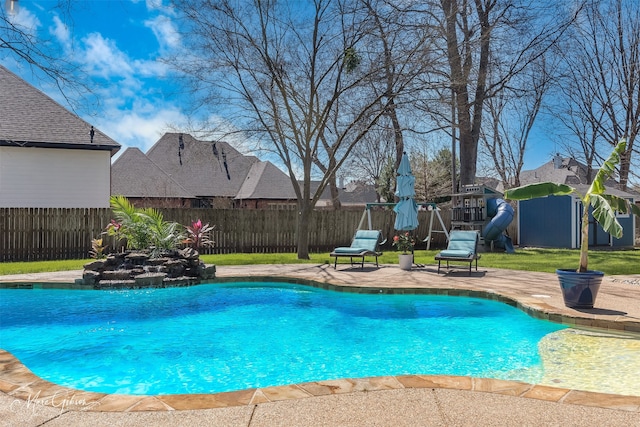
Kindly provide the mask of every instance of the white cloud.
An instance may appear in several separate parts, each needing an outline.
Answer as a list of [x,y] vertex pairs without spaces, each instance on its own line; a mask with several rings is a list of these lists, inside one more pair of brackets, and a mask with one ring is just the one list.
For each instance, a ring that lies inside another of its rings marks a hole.
[[165,5],[163,0],[146,0],[145,3],[148,11],[158,11],[162,12],[166,14],[172,14],[175,12],[174,11],[170,4],[169,5]]
[[71,46],[71,40],[70,33],[68,28],[56,14],[53,19],[53,26],[49,30],[50,34],[52,34],[57,40],[57,41],[67,49]]
[[135,106],[129,110],[111,109],[103,116],[99,118],[92,118],[88,121],[93,123],[103,132],[122,145],[122,151],[128,147],[138,147],[145,153],[162,135],[175,127],[186,122],[186,118],[178,109],[168,106],[157,108],[150,103],[140,106]]
[[145,26],[152,30],[160,46],[161,51],[173,50],[180,46],[180,36],[172,20],[168,16],[161,15],[148,20],[144,21]]
[[118,49],[115,42],[104,38],[100,33],[91,33],[84,38],[85,50],[81,54],[83,61],[91,72],[104,78],[109,78],[113,76],[130,76],[133,70],[126,55]]
[[20,28],[20,30],[26,33],[31,34],[35,36],[38,29],[41,25],[41,23],[37,16],[24,7],[19,7],[17,13],[8,15],[10,22]]
[[[154,60],[156,53],[144,50],[134,55],[124,51],[131,36],[126,34],[121,38],[117,31],[111,34],[97,32],[77,33],[80,27],[67,27],[60,16],[43,11],[40,16],[51,39],[55,40],[64,50],[66,59],[83,67],[92,80],[92,91],[100,102],[92,115],[83,118],[122,145],[124,150],[128,147],[137,147],[146,152],[165,132],[188,128],[188,119],[181,111],[177,100],[173,104],[168,100],[175,95],[172,81],[164,78],[170,73],[167,65]],[[171,18],[173,11],[161,1],[146,0],[147,12],[138,17],[138,24],[143,23],[155,36],[162,52],[179,47],[180,41],[177,29]],[[37,16],[22,7],[20,12],[14,16],[15,21],[35,34],[41,26]],[[46,91],[65,105],[59,93],[52,89]],[[87,110],[93,107],[88,105]]]

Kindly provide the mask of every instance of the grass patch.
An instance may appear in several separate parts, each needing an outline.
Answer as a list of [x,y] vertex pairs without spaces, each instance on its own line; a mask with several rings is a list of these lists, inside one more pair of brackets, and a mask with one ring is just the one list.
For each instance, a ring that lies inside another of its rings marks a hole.
[[91,259],[86,259],[82,260],[70,260],[48,261],[15,262],[0,263],[0,275],[19,274],[62,271],[82,269],[84,264],[91,261]]
[[[482,253],[482,257],[479,261],[479,268],[498,268],[527,271],[554,272],[558,268],[577,268],[579,261],[579,251],[563,249],[532,249],[517,249],[515,254],[495,253]],[[298,260],[295,253],[275,253],[263,254],[241,253],[214,255],[202,255],[201,259],[206,263],[220,265],[301,264],[305,263],[316,264],[333,264],[334,259],[327,253],[310,253],[310,260]],[[640,250],[591,250],[589,254],[589,268],[602,271],[609,275],[625,275],[640,274]],[[73,260],[0,263],[0,275],[63,271],[68,270],[81,270],[85,263],[92,261],[90,258],[83,260]],[[415,250],[415,263],[430,265],[435,264],[434,257],[440,250]],[[383,264],[398,264],[398,252],[391,250],[386,250],[378,261]],[[367,261],[374,259],[367,256]]]

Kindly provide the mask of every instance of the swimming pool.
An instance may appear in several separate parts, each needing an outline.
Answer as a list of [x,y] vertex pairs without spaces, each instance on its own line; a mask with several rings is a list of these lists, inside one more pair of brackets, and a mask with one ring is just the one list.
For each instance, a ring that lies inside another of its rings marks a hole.
[[538,347],[543,339],[563,330],[565,326],[531,318],[517,309],[498,302],[474,298],[427,295],[379,295],[342,293],[283,283],[235,283],[176,288],[116,291],[30,290],[0,290],[0,309],[2,313],[0,347],[11,352],[37,375],[58,384],[84,390],[125,394],[157,394],[208,393],[339,378],[410,374],[447,374],[540,382],[545,374]]

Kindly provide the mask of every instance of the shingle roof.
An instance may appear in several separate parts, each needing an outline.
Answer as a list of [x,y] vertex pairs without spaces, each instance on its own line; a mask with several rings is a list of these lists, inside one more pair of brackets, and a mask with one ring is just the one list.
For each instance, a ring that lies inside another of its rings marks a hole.
[[238,199],[267,199],[294,200],[297,198],[291,184],[289,177],[283,172],[270,162],[259,161],[253,164],[245,179],[243,184],[235,198]]
[[10,145],[91,149],[110,150],[112,155],[119,151],[120,145],[97,129],[94,129],[93,142],[90,135],[91,125],[66,109],[42,92],[0,65],[0,145]]
[[[590,183],[586,177],[586,166],[572,158],[558,158],[558,167],[555,165],[553,160],[548,162],[534,170],[522,171],[520,178],[521,185],[525,185],[540,182],[552,182],[570,185],[583,194],[588,190]],[[606,181],[607,193],[621,197],[630,198],[635,196],[627,192],[619,190],[615,187],[617,183],[613,178]],[[592,172],[595,177],[597,169]]]
[[[188,134],[168,133],[160,138],[146,154],[137,149],[128,149],[112,165],[112,194],[120,194],[131,197],[227,197],[239,200],[258,199],[297,200],[289,177],[269,161],[259,161],[255,156],[245,156],[225,142],[216,142],[200,141]],[[354,191],[340,190],[340,197],[344,204],[361,204],[376,200],[375,189],[370,185],[368,189],[358,188]],[[322,199],[331,201],[330,191],[326,187]],[[312,181],[312,193],[320,183]],[[179,148],[181,139],[183,148]]]
[[[377,201],[377,197],[374,186],[361,183],[352,183],[347,185],[347,188],[338,188],[338,197],[343,205],[364,205],[367,203],[372,203]],[[319,200],[319,203],[327,205],[332,203],[331,189],[327,185],[323,191]],[[315,193],[320,185],[320,181],[311,181],[311,194]]]
[[586,173],[586,166],[571,158],[562,158],[558,168],[552,160],[535,169],[521,172],[520,180],[523,185],[538,182],[543,182],[547,181],[571,185],[583,184],[587,184]]
[[339,190],[339,196],[342,203],[346,205],[353,204],[358,205],[368,203],[372,203],[377,201],[377,194],[373,185],[360,183],[354,183],[356,184],[346,186],[347,188]]
[[[147,152],[147,156],[158,166],[189,192],[197,197],[235,197],[242,185],[252,165],[259,160],[255,157],[243,155],[226,142],[216,141],[217,142],[200,141],[187,134],[167,133]],[[184,149],[179,149],[180,139],[181,134]]]
[[129,197],[170,198],[196,198],[185,189],[154,163],[141,151],[137,148],[127,148],[125,152],[112,164],[111,169],[111,194]]

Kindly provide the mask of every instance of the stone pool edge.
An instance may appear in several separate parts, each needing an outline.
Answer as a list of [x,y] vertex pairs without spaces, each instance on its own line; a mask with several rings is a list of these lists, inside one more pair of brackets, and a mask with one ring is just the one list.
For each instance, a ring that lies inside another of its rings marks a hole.
[[249,406],[272,402],[351,393],[403,389],[450,389],[464,391],[481,392],[534,399],[557,403],[589,406],[640,413],[640,396],[625,396],[567,389],[508,380],[442,375],[408,375],[330,380],[209,394],[145,395],[127,395],[109,394],[78,390],[61,386],[42,379],[34,374],[9,352],[0,349],[0,391],[29,405],[41,405],[57,408],[63,411],[120,412],[169,411],[210,409],[239,406]]

